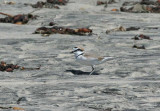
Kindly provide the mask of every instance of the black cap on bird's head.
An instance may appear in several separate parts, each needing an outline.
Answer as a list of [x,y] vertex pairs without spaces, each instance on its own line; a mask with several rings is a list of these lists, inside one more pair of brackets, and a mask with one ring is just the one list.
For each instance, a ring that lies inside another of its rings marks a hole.
[[84,49],[80,47],[74,47],[72,52],[71,53],[77,52],[78,51],[82,51],[83,53]]

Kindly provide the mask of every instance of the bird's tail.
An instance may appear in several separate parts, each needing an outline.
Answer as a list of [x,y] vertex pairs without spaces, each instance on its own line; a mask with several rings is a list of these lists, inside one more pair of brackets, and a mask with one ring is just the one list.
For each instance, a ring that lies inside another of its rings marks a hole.
[[103,58],[102,63],[107,61],[112,60],[115,58],[113,57],[104,57],[104,60]]
[[104,57],[104,60],[113,60],[115,58],[113,57]]

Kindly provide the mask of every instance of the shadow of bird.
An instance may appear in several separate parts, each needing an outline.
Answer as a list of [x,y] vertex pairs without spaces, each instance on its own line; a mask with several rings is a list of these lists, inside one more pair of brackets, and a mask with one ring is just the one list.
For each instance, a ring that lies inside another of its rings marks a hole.
[[[90,72],[86,72],[79,70],[66,70],[66,72],[70,72],[74,74],[75,75],[90,75]],[[96,72],[93,72],[92,76],[93,75],[100,75]]]

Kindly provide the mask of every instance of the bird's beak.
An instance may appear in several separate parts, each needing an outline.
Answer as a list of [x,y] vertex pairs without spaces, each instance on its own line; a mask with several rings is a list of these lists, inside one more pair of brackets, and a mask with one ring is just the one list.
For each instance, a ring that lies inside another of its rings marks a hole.
[[69,52],[72,53],[74,53],[74,51]]

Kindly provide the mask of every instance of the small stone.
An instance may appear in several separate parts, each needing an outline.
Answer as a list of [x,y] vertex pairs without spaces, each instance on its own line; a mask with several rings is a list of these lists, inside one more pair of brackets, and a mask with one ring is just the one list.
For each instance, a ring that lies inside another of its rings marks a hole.
[[16,110],[25,110],[22,108],[18,107],[14,107],[11,109]]
[[17,104],[20,104],[21,101],[27,101],[26,97],[21,97],[17,100]]
[[50,22],[49,25],[50,26],[52,26],[56,24],[54,22]]
[[132,49],[133,48],[142,49],[146,49],[144,45],[142,45],[136,46],[138,45],[133,45]]
[[117,9],[113,9],[110,11],[120,11]]

